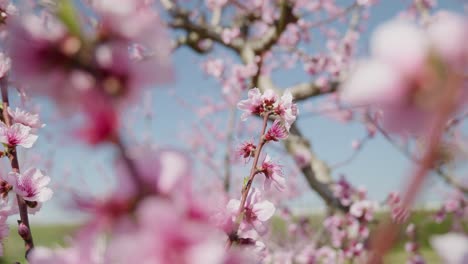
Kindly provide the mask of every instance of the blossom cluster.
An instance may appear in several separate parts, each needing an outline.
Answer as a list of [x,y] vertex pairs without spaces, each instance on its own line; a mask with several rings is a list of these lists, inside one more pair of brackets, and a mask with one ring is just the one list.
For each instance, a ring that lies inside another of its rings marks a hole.
[[[245,120],[247,115],[257,114],[263,117],[263,126],[258,145],[255,145],[251,142],[246,142],[241,145],[238,150],[238,155],[246,159],[253,158],[251,173],[245,180],[242,191],[242,196],[240,200],[235,199],[231,199],[226,206],[229,218],[224,224],[224,228],[229,235],[229,246],[233,243],[241,245],[246,244],[255,245],[258,251],[264,249],[263,243],[258,240],[258,236],[262,236],[266,234],[268,230],[266,223],[273,215],[276,209],[273,203],[262,198],[263,195],[262,190],[251,186],[256,175],[264,175],[263,191],[269,191],[272,185],[279,191],[283,191],[286,187],[286,182],[280,165],[274,162],[268,154],[264,155],[263,161],[258,165],[257,163],[264,145],[270,142],[286,139],[289,133],[289,129],[298,114],[297,107],[292,101],[292,96],[289,91],[285,91],[281,99],[278,96],[273,90],[266,90],[262,94],[258,88],[252,88],[248,94],[248,99],[238,102],[238,109],[245,111],[241,119]],[[273,123],[268,130],[266,130],[268,121],[270,117],[277,118]],[[251,230],[257,231],[252,234]]]
[[[27,206],[29,213],[35,213],[40,210],[43,203],[51,199],[53,192],[49,185],[51,179],[45,172],[34,167],[29,168],[22,172],[20,172],[18,167],[12,163],[12,170],[6,174],[0,174],[0,242],[4,241],[8,233],[8,227],[6,224],[7,217],[20,213],[18,198],[21,199]],[[8,107],[7,109],[0,108],[0,141],[3,145],[4,149],[0,153],[0,158],[7,158],[17,163],[17,147],[31,148],[39,137],[36,134],[38,129],[45,125],[40,122],[38,114],[33,114],[18,108],[14,110]],[[20,223],[26,230],[25,237],[29,232],[29,228],[22,223]],[[0,247],[0,256],[3,251]]]

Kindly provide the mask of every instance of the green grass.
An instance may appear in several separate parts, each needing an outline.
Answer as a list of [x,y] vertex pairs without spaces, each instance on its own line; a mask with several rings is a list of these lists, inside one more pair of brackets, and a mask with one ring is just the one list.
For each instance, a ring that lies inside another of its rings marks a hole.
[[[51,247],[57,246],[64,245],[64,240],[66,236],[72,234],[77,227],[73,225],[35,225],[37,226],[32,226],[32,230],[34,238],[35,245]],[[24,245],[22,240],[17,233],[17,226],[10,226],[10,233],[7,239],[3,242],[4,252],[4,257],[0,257],[0,264],[10,264],[18,261],[21,263],[27,263],[24,259]]]
[[[434,263],[440,263],[440,261],[429,245],[429,239],[432,235],[444,233],[450,230],[451,222],[450,218],[439,224],[432,221],[431,217],[433,213],[425,211],[415,211],[409,221],[417,224],[418,230],[418,241],[421,246],[421,253],[425,258],[428,264]],[[34,235],[35,245],[40,246],[55,247],[63,245],[65,237],[72,234],[76,229],[76,225],[35,225],[32,230]],[[23,264],[26,263],[24,259],[24,246],[22,240],[17,234],[17,230],[16,226],[12,226],[10,230],[10,235],[4,242],[4,257],[0,257],[0,264],[6,263],[10,264],[18,261]],[[404,249],[405,235],[403,229],[399,236],[399,240],[393,249],[385,259],[385,263],[393,264],[394,263],[406,263],[407,255]],[[272,219],[272,229],[275,237],[284,238],[288,236],[288,234],[285,223],[280,218],[276,217]],[[315,230],[321,227],[324,218],[323,215],[313,215],[309,217],[311,227]],[[380,219],[386,217],[386,214],[380,214],[375,218]],[[465,225],[465,230],[468,230]]]

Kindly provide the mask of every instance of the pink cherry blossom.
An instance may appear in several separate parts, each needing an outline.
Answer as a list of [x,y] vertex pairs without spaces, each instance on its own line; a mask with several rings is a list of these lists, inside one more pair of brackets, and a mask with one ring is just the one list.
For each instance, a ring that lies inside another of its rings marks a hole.
[[[244,230],[249,230],[252,228],[254,229],[261,235],[266,233],[267,229],[265,222],[270,219],[273,215],[275,211],[275,206],[270,202],[265,200],[261,201],[261,194],[259,190],[255,188],[252,188],[247,197],[244,208],[244,216],[241,228]],[[226,206],[229,211],[236,217],[240,204],[240,200],[231,199]]]
[[271,127],[268,130],[264,136],[265,140],[268,141],[277,141],[281,139],[284,139],[288,137],[288,133],[285,128],[278,119],[276,120],[275,120]]
[[276,106],[275,109],[275,113],[280,116],[284,123],[286,129],[288,132],[293,122],[295,121],[298,114],[299,113],[296,104],[293,103],[293,98],[291,92],[287,89],[283,94]]
[[136,212],[137,226],[129,226],[116,232],[106,252],[106,263],[159,263],[163,264],[178,263],[182,264],[195,263],[200,263],[215,264],[222,263],[225,256],[225,250],[222,242],[224,237],[221,233],[214,229],[207,223],[189,218],[184,211],[163,199],[153,198],[148,198],[142,202]]
[[250,141],[246,141],[240,145],[237,151],[237,154],[242,157],[246,159],[254,156],[255,150],[256,150],[256,146]]
[[117,135],[117,131],[119,127],[119,118],[114,108],[108,104],[106,100],[99,96],[93,98],[91,97],[87,100],[83,102],[86,121],[76,130],[75,135],[79,138],[92,145],[98,145],[98,144],[111,141],[115,139]]
[[26,201],[37,202],[41,203],[46,201],[50,199],[53,195],[53,191],[47,186],[50,181],[50,177],[46,175],[41,171],[35,168],[31,168],[22,173],[10,172],[8,175],[6,180],[13,186],[13,191],[24,198]]
[[[187,156],[182,152],[172,149],[154,149],[142,147],[136,149],[129,153],[129,158],[135,163],[137,171],[137,176],[145,186],[148,191],[166,195],[176,194],[173,191],[177,189],[177,196],[181,197],[188,192],[191,185],[190,177],[191,173],[191,163]],[[136,175],[130,175],[134,172],[130,172],[126,166],[123,166],[123,161],[119,159],[117,166],[117,173],[122,182],[122,190],[130,194],[139,195],[135,192],[137,187],[132,179]]]
[[266,156],[262,163],[261,168],[261,173],[265,174],[264,189],[268,191],[271,187],[272,184],[277,190],[282,191],[286,188],[286,182],[283,176],[282,175],[282,171],[281,166],[277,164],[272,161],[270,156],[266,154]]
[[23,110],[17,108],[13,111],[9,106],[8,111],[8,112],[12,119],[14,123],[17,123],[22,124],[25,126],[31,127],[32,129],[36,129],[44,127],[45,125],[40,122],[39,115],[37,114],[32,114]]
[[240,101],[237,105],[239,109],[245,111],[240,118],[245,121],[249,115],[255,114],[260,115],[266,113],[278,115],[284,123],[286,130],[289,131],[291,124],[295,121],[298,114],[298,110],[296,105],[291,101],[293,100],[292,95],[289,90],[285,91],[279,100],[278,97],[274,91],[270,89],[268,89],[262,94],[258,88],[254,88],[248,91],[248,99]]
[[227,28],[223,30],[221,36],[224,43],[229,44],[237,37],[240,35],[240,31],[239,28],[235,27],[236,28]]
[[371,221],[373,218],[374,211],[375,211],[377,206],[374,202],[367,200],[361,200],[363,201],[358,201],[352,204],[350,208],[350,214],[357,218],[361,218],[366,220],[367,221]]
[[436,252],[446,264],[463,264],[468,263],[468,238],[466,235],[457,233],[448,233],[444,235],[433,236],[430,241],[432,245]]
[[[13,19],[8,24],[9,29],[12,37],[10,41],[10,54],[13,62],[13,70],[23,84],[33,86],[35,91],[52,95],[64,95],[65,90],[62,85],[67,80],[66,69],[59,63],[63,62],[70,50],[66,48],[67,38],[67,34],[64,27],[60,23],[55,20],[51,19],[46,22],[38,17],[31,15]],[[58,85],[61,89],[59,90],[55,89]],[[73,43],[71,38],[68,43]],[[80,45],[79,42],[74,45]]]
[[241,118],[244,122],[248,117],[249,115],[256,114],[260,114],[264,112],[262,95],[259,89],[258,88],[254,88],[248,91],[248,99],[240,101],[237,105],[238,108],[244,112],[241,117]]
[[0,142],[6,144],[10,146],[21,146],[25,148],[31,148],[39,136],[31,134],[31,127],[26,126],[22,124],[16,123],[9,127],[0,121]]

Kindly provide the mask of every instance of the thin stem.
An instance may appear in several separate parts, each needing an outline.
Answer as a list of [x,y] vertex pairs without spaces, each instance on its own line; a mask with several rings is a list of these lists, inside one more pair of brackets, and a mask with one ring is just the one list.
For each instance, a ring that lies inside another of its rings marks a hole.
[[[407,208],[411,206],[420,190],[425,179],[429,172],[434,168],[434,164],[438,157],[438,147],[441,142],[446,123],[454,109],[458,90],[461,84],[461,78],[454,74],[450,74],[447,78],[445,87],[447,92],[440,102],[440,108],[435,114],[434,120],[431,125],[428,136],[428,145],[424,154],[419,164],[416,164],[413,174],[405,188],[402,200],[402,207]],[[379,227],[373,239],[372,247],[373,253],[368,262],[370,264],[377,263],[381,263],[383,257],[390,249],[396,241],[396,236],[400,227],[397,223],[387,222]]]
[[116,135],[115,143],[118,148],[120,155],[122,159],[129,171],[129,173],[138,191],[138,196],[142,197],[146,195],[146,189],[145,184],[140,176],[136,165],[133,160],[129,158],[127,150],[120,137]]
[[258,173],[257,166],[261,151],[266,142],[264,138],[269,116],[268,112],[263,115],[263,124],[261,134],[258,145],[256,149],[250,173],[248,180],[246,184],[243,188],[242,193],[240,205],[238,211],[238,215],[233,229],[231,233],[228,240],[227,247],[228,249],[230,247],[234,239],[237,238],[237,233],[241,222],[243,218],[243,212],[245,205],[247,197],[256,174]]
[[[21,235],[25,245],[25,258],[27,259],[30,252],[34,247],[33,238],[29,221],[27,209],[27,205],[25,201],[21,196],[17,194],[16,196],[19,210],[20,218],[18,222],[18,227],[22,222],[27,228],[27,234]],[[5,76],[0,82],[2,98],[2,104],[3,108],[2,113],[4,122],[8,127],[11,126],[11,121],[7,110],[9,106],[7,78]],[[20,168],[18,159],[17,154],[16,147],[10,145],[8,152],[8,156],[11,165],[12,171],[16,173],[20,173]]]

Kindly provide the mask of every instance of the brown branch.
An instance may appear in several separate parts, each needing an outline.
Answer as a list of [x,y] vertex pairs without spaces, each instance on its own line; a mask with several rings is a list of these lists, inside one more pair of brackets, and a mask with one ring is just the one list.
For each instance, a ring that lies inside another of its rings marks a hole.
[[186,11],[170,0],[161,0],[161,2],[169,14],[173,18],[167,25],[172,28],[184,30],[186,33],[186,42],[181,44],[188,44],[186,45],[198,53],[205,53],[211,51],[212,47],[210,44],[207,48],[201,48],[199,45],[200,41],[205,40],[211,40],[228,48],[238,53],[243,43],[242,39],[237,38],[233,42],[228,44],[223,41],[221,36],[222,28],[205,22],[203,19],[197,23],[190,20],[190,13]]
[[[24,242],[26,251],[25,252],[25,258],[27,259],[29,254],[34,247],[33,237],[32,235],[27,209],[27,205],[25,201],[21,196],[17,194],[16,196],[19,210],[20,218],[18,221],[18,227],[23,224],[27,227],[27,231],[23,229],[20,235]],[[2,97],[2,104],[3,108],[2,110],[3,120],[8,127],[12,125],[11,122],[10,117],[7,110],[9,106],[8,89],[8,84],[7,77],[5,77],[0,80],[1,91]],[[20,168],[18,159],[17,154],[16,147],[8,146],[8,155],[11,165],[12,171],[16,173],[20,173]]]
[[335,197],[331,189],[331,185],[333,182],[330,173],[330,169],[327,164],[317,158],[310,148],[310,143],[306,140],[297,126],[293,124],[290,129],[290,134],[287,139],[284,140],[284,144],[289,153],[293,155],[300,149],[306,149],[311,158],[310,164],[300,168],[305,177],[310,187],[317,192],[322,199],[327,203],[327,205],[347,212],[349,208],[342,205],[338,198]]
[[279,21],[275,21],[275,25],[273,29],[267,34],[262,38],[251,43],[250,43],[253,50],[256,54],[260,54],[265,52],[271,49],[277,42],[282,34],[290,23],[296,23],[300,19],[293,14],[293,5],[289,2],[291,1],[283,0],[280,3],[280,16],[278,20]]
[[340,83],[336,81],[329,84],[329,86],[327,89],[323,89],[323,88],[313,83],[302,83],[288,88],[292,94],[295,101],[301,101],[317,96],[336,92],[338,90]]
[[254,158],[249,176],[247,182],[243,187],[242,192],[240,204],[238,210],[236,221],[232,230],[229,235],[226,247],[229,248],[232,244],[232,243],[238,239],[238,231],[241,222],[244,216],[243,212],[244,210],[246,201],[252,184],[254,179],[258,172],[257,166],[260,155],[263,148],[266,143],[265,137],[264,137],[270,113],[264,113],[261,134],[257,147],[255,151]]

